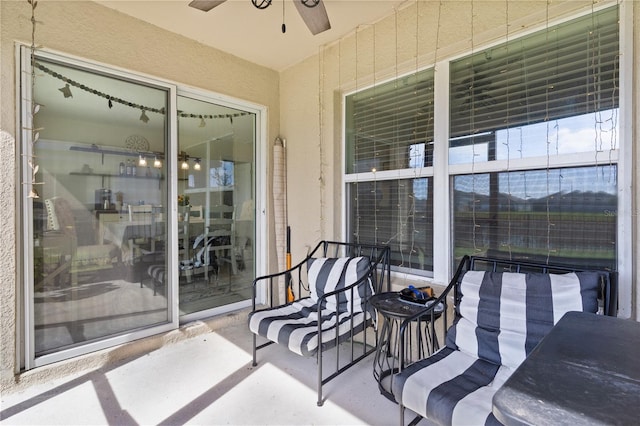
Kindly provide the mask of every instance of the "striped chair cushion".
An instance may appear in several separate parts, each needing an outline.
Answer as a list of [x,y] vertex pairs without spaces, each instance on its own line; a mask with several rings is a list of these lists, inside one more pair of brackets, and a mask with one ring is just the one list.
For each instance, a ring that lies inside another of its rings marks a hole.
[[465,425],[500,424],[491,413],[493,395],[512,373],[513,369],[478,359],[463,352],[445,347],[433,355],[412,364],[394,378],[392,391],[397,400],[407,408],[437,424],[446,425]]
[[504,273],[477,271],[469,271],[464,274],[460,287],[462,298],[458,308],[459,315],[447,334],[445,347],[431,356],[411,365],[394,377],[392,391],[397,401],[418,414],[440,424],[499,424],[491,413],[493,395],[556,322],[568,311],[597,312],[597,299],[599,274],[592,272],[563,274],[521,273]]
[[[308,279],[311,299],[317,303],[320,297],[327,293],[344,288],[356,282],[367,274],[370,266],[369,257],[313,258],[308,260]],[[347,291],[328,297],[325,306],[329,309],[337,310],[341,312],[351,312],[351,305],[354,312],[363,312],[365,299],[373,293],[370,278],[351,291]],[[353,305],[351,303],[353,297]]]
[[158,283],[163,284],[165,283],[166,267],[163,265],[150,265],[147,269],[147,273],[154,281]]
[[[338,313],[333,309],[324,308],[321,312],[322,331],[320,340],[318,334],[318,325],[317,304],[310,298],[303,298],[293,303],[266,310],[254,312],[249,317],[249,327],[251,331],[272,341],[286,346],[293,352],[303,356],[310,356],[316,354],[319,347],[319,340],[322,341],[323,350],[335,345],[336,326],[338,327],[339,341],[347,340],[351,335],[351,321],[353,317],[355,333],[363,329],[365,316],[362,312],[351,315],[346,312]],[[365,315],[369,319],[370,315]]]
[[599,274],[595,272],[582,272],[565,274],[521,273],[469,271],[464,274],[460,289],[462,298],[459,308],[460,318],[447,334],[447,345],[481,359],[514,368],[518,366],[556,322],[568,311],[597,312],[597,301]]

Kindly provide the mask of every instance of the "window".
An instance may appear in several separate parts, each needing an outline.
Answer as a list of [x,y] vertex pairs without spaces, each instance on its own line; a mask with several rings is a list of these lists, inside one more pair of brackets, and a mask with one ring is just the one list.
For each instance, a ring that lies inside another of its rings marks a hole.
[[528,258],[532,260],[591,267],[615,269],[616,220],[617,212],[616,179],[617,169],[615,165],[580,167],[458,175],[453,178],[454,245],[457,261],[465,254],[477,254],[502,257]]
[[392,252],[392,263],[395,269],[421,274],[433,270],[432,249],[433,231],[433,183],[431,167],[433,160],[433,70],[427,70],[347,96],[346,101],[346,174],[348,201],[348,234],[351,241],[363,243],[390,244]]
[[[448,279],[443,274],[465,254],[523,257],[555,263],[585,264],[616,269],[617,242],[618,176],[619,43],[618,8],[614,6],[463,57],[442,65],[449,75],[435,75],[449,95],[449,122],[434,122],[434,70],[426,70],[345,96],[345,176],[347,237],[351,240],[391,244],[395,270]],[[445,235],[437,229],[451,229],[437,247],[451,253],[448,266],[433,265],[434,239]],[[434,212],[434,206],[449,205],[449,215]],[[438,182],[434,193],[434,177],[449,176],[449,182]],[[448,134],[448,142],[434,140],[434,134]],[[443,164],[432,159],[449,158]]]
[[[454,260],[468,254],[528,257],[532,260],[616,268],[617,169],[615,157],[618,146],[618,16],[615,8],[580,18],[452,62],[450,66],[450,127],[449,164],[463,164],[462,172],[453,176],[453,236]],[[568,163],[575,167],[559,167]]]

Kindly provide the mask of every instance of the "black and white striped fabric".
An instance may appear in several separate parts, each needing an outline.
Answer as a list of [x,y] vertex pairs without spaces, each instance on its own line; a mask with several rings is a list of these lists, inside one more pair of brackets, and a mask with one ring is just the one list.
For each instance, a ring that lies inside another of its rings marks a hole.
[[462,297],[454,324],[448,332],[445,347],[431,356],[411,365],[393,378],[393,394],[398,402],[420,415],[440,424],[499,424],[491,412],[493,395],[550,329],[566,312],[573,311],[597,312],[597,302],[599,274],[595,272],[583,272],[564,274],[522,273],[467,271],[463,277],[460,288]]
[[[364,327],[365,313],[361,312],[351,315],[347,312],[338,312],[334,309],[322,309],[321,314],[322,331],[320,340],[318,334],[318,326],[317,303],[310,298],[304,298],[290,304],[250,314],[249,327],[251,331],[272,341],[286,346],[293,352],[303,356],[311,356],[317,353],[321,339],[323,350],[329,347],[335,346],[336,326],[338,330],[339,340],[343,341],[351,335],[352,319],[353,323],[354,333],[360,332]],[[370,319],[368,312],[365,318]]]
[[150,265],[147,270],[147,274],[151,277],[155,284],[163,285],[165,281],[166,269],[165,265]]
[[[369,257],[358,257],[352,258],[343,257],[339,258],[312,258],[308,260],[308,279],[311,299],[316,302],[325,294],[341,289],[356,282],[367,274],[370,264]],[[330,296],[325,299],[327,308],[337,310],[341,312],[362,312],[365,299],[373,293],[370,278],[351,291],[347,291]]]
[[[320,318],[318,318],[318,300],[326,293],[343,288],[354,283],[369,273],[369,259],[365,257],[355,258],[313,258],[308,263],[308,277],[310,296],[286,305],[251,313],[249,319],[249,327],[252,332],[287,347],[293,352],[303,356],[311,356],[317,353],[320,346],[324,349],[335,345],[336,328],[341,342],[352,336],[352,326],[354,333],[360,332],[372,317],[370,313],[365,313],[363,307],[365,297],[372,295],[371,279],[364,280],[362,285],[358,286],[353,291],[345,291],[337,296],[330,296],[321,309]],[[318,320],[322,325],[320,336],[318,336]]]

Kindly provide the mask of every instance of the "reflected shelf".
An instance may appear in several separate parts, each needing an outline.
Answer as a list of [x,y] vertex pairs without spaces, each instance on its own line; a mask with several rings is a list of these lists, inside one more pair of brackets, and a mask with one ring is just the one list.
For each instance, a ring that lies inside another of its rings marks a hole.
[[157,176],[135,175],[122,175],[118,174],[100,173],[78,172],[70,172],[69,175],[93,176],[100,177],[113,177],[131,179],[153,179],[162,180],[165,176]]

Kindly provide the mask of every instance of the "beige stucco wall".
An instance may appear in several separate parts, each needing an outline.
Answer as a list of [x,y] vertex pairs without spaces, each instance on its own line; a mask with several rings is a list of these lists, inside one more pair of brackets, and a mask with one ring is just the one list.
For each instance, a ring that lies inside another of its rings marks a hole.
[[[409,2],[381,21],[363,26],[339,41],[323,48],[319,54],[282,72],[280,81],[281,109],[280,123],[281,135],[288,140],[288,217],[292,232],[292,253],[304,255],[307,247],[322,239],[342,239],[343,218],[341,173],[342,169],[341,94],[429,66],[438,61],[465,54],[484,45],[503,41],[507,35],[511,38],[524,31],[543,27],[547,17],[552,21],[572,16],[578,11],[591,11],[592,1],[566,1],[512,1],[508,2],[482,1]],[[637,318],[638,290],[634,280],[621,283],[621,303],[631,306],[626,315]],[[640,37],[637,30],[640,2],[626,2],[627,7],[636,9],[634,38],[635,44],[634,87],[638,88],[638,48]],[[633,126],[636,130],[640,124],[637,113],[632,113]],[[637,111],[638,90],[634,90],[634,106],[632,111]],[[396,277],[396,285],[406,285],[403,277]],[[637,236],[632,243],[637,257]],[[635,265],[625,265],[632,269],[635,278]],[[634,167],[636,182],[640,175]],[[636,131],[632,137],[635,142],[638,138]]]
[[[633,95],[633,107],[631,112],[632,140],[634,141],[633,145],[637,146],[640,139],[640,115],[638,112],[640,108],[640,67],[638,58],[640,58],[640,2],[636,1],[633,4],[633,28],[631,34],[633,42],[633,52],[631,60],[634,64],[632,77],[633,83],[632,91]],[[635,194],[632,205],[633,217],[633,239],[634,243],[633,252],[634,263],[633,274],[633,288],[632,300],[634,301],[632,317],[640,322],[640,286],[637,265],[640,265],[640,251],[638,245],[638,241],[640,241],[640,232],[637,219],[639,210],[638,201],[640,189],[636,183],[640,181],[640,171],[638,165],[640,162],[640,149],[635,149],[632,156],[633,166],[633,179],[634,183],[632,186]]]
[[[266,140],[272,142],[278,133],[279,107],[279,76],[277,72],[248,62],[137,20],[89,1],[47,1],[39,1],[36,11],[37,19],[43,23],[36,28],[36,43],[47,49],[190,86],[200,88],[267,107],[268,125]],[[15,145],[3,139],[0,151],[0,309],[1,316],[0,339],[0,389],[7,389],[14,385],[16,334],[16,319],[20,314],[16,309],[16,289],[22,285],[15,279],[19,264],[16,247],[16,187],[19,183],[16,177],[17,150]],[[31,9],[27,1],[1,1],[0,3],[0,62],[1,88],[0,129],[14,137],[20,133],[16,128],[15,103],[16,84],[15,41],[31,44]],[[19,380],[24,382],[29,374]]]

